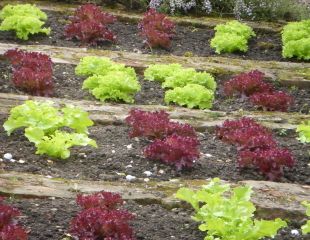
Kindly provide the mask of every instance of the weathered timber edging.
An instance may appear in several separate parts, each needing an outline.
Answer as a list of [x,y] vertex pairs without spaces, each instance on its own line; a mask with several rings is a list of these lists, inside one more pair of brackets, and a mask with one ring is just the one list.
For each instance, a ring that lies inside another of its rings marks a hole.
[[[172,208],[178,206],[187,207],[173,196],[180,187],[188,187],[197,189],[209,182],[206,180],[190,180],[174,179],[170,181],[162,182],[136,182],[132,183],[126,182],[89,181],[64,179],[54,179],[39,175],[4,171],[0,173],[0,194],[11,195],[15,195],[23,197],[37,197],[42,198],[46,197],[75,198],[77,193],[89,193],[103,190],[120,193],[126,201],[128,199],[134,200],[142,204],[160,204],[167,208]],[[263,181],[243,181],[238,183],[233,183],[233,185],[242,185],[246,184],[253,187],[254,193],[251,199],[257,207],[256,217],[269,218],[281,217],[282,218],[299,220],[305,218],[305,209],[299,202],[310,199],[310,187],[301,185]]]
[[279,81],[282,85],[287,86],[294,85],[300,87],[310,87],[310,63],[300,63],[284,62],[266,61],[246,60],[234,58],[216,57],[187,57],[168,55],[160,55],[142,54],[118,51],[101,50],[82,48],[74,48],[60,47],[45,45],[24,45],[0,43],[0,54],[2,54],[9,49],[18,48],[26,50],[42,52],[50,55],[55,63],[78,64],[80,58],[87,56],[95,56],[108,57],[117,62],[122,63],[135,68],[139,71],[143,71],[148,65],[156,63],[162,63],[166,64],[171,63],[179,63],[186,67],[192,67],[198,70],[207,71],[214,74],[235,74],[256,69],[257,69],[265,73],[267,78]]
[[186,122],[190,124],[198,130],[202,131],[209,128],[212,128],[223,123],[226,119],[236,119],[245,116],[251,117],[266,126],[273,129],[294,129],[303,121],[310,120],[310,115],[307,115],[295,113],[273,112],[249,112],[243,111],[231,112],[227,112],[204,110],[195,110],[184,108],[171,106],[149,105],[108,104],[94,101],[74,100],[55,98],[36,97],[24,95],[17,95],[4,93],[0,93],[0,114],[8,114],[10,109],[15,106],[20,104],[24,101],[29,100],[49,100],[53,101],[57,104],[72,104],[80,107],[89,112],[92,120],[98,124],[106,125],[117,124],[122,124],[130,109],[134,108],[138,108],[149,111],[162,109],[167,111],[170,115],[172,119],[182,122]]
[[[214,28],[218,24],[224,23],[233,19],[229,18],[203,17],[191,17],[183,16],[181,17],[170,17],[174,22],[180,25],[189,26],[193,26],[210,28]],[[43,0],[40,1],[36,0],[30,0],[26,3],[35,3],[40,9],[50,11],[65,12],[68,14],[76,9],[80,5],[76,4],[69,4],[56,2],[52,2]],[[109,12],[117,17],[119,21],[137,22],[141,20],[144,14],[135,13],[124,10],[119,9],[105,8],[105,11]],[[282,23],[262,22],[243,21],[256,30],[263,31],[273,33],[280,33],[284,24]],[[2,0],[0,3],[0,7],[1,7],[9,3],[11,4],[18,3],[24,3],[24,1],[14,0]]]

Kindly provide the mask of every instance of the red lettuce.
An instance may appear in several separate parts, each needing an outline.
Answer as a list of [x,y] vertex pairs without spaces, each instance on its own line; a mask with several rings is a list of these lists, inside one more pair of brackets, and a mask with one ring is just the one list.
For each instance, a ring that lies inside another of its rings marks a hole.
[[153,112],[144,111],[137,109],[133,109],[129,112],[129,116],[125,120],[127,124],[131,127],[129,134],[130,137],[145,137],[153,139],[161,139],[171,134],[175,133],[181,136],[187,136],[196,137],[196,134],[194,128],[188,124],[184,124],[170,121],[168,113],[162,110]]
[[98,239],[107,240],[134,240],[133,231],[128,222],[134,218],[134,215],[124,210],[117,209],[118,206],[123,204],[123,200],[119,194],[107,192],[101,192],[86,196],[77,195],[77,203],[84,209],[70,222],[70,233],[76,238],[80,240],[100,240]]
[[12,206],[6,205],[3,202],[4,198],[0,198],[0,239],[3,240],[27,240],[28,238],[27,232],[21,227],[17,225],[17,221],[14,219],[20,215],[20,211]]
[[169,136],[162,140],[158,139],[153,142],[147,146],[144,150],[144,155],[148,158],[161,161],[167,164],[176,166],[177,170],[180,170],[185,167],[186,168],[192,167],[194,162],[199,158],[199,152],[198,147],[199,143],[196,138],[181,136],[174,134]]
[[294,160],[290,151],[286,149],[270,148],[271,149],[253,151],[249,150],[244,150],[239,152],[238,157],[238,163],[240,167],[248,167],[253,166],[259,169],[260,172],[265,175],[271,180],[276,180],[283,176],[283,168],[288,167],[290,168],[294,166]]
[[138,27],[140,29],[141,33],[140,33],[145,39],[145,43],[149,45],[151,47],[158,47],[169,48],[171,45],[171,39],[173,38],[175,29],[175,24],[171,21],[169,20],[165,14],[158,13],[155,9],[151,8],[150,10],[145,13],[143,18],[139,24]]
[[15,86],[20,89],[28,93],[35,95],[44,96],[48,96],[52,95],[53,91],[52,68],[52,62],[49,56],[47,55],[35,52],[28,52],[21,50],[16,49],[12,50],[8,50],[4,55],[10,62],[13,67],[13,75],[12,80]]
[[287,111],[289,107],[293,104],[293,99],[291,96],[284,92],[280,91],[274,91],[276,92],[266,93],[257,93],[250,96],[250,101],[255,105],[264,109],[264,110],[275,111],[283,111],[283,112]]
[[65,34],[68,39],[75,38],[79,40],[83,43],[91,44],[92,45],[96,45],[99,41],[103,41],[107,40],[112,42],[116,42],[116,37],[113,32],[108,29],[107,25],[115,22],[116,18],[114,16],[104,12],[97,6],[93,4],[86,4],[81,6],[75,11],[74,16],[70,17],[71,23],[65,27]]
[[273,91],[273,87],[271,84],[264,82],[264,73],[261,72],[257,70],[256,70],[246,73],[239,74],[239,75],[233,78],[224,84],[224,91],[227,96],[232,96],[235,94],[239,94],[243,96],[249,96],[253,94],[253,93],[262,92],[269,92]]

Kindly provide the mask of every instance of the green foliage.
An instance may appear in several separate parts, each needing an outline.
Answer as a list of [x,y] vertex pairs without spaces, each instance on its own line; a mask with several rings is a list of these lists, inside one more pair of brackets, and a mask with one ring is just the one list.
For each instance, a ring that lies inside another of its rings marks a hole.
[[132,103],[134,101],[133,97],[136,92],[140,91],[141,87],[139,83],[134,69],[130,67],[126,67],[125,65],[112,62],[109,58],[101,57],[89,56],[81,59],[78,65],[75,70],[76,74],[82,76],[88,76],[88,78],[84,81],[83,85],[83,89],[87,89],[98,99],[104,101],[109,99],[116,100],[116,101],[121,100],[128,103]]
[[212,103],[214,99],[214,91],[210,90],[203,86],[196,84],[188,84],[184,87],[177,87],[171,90],[168,90],[165,94],[165,102],[168,103],[173,102],[178,104],[182,106],[186,106],[190,108],[199,107],[197,108],[204,109],[208,109],[212,107]]
[[308,122],[305,122],[299,125],[296,130],[299,134],[299,136],[298,140],[302,142],[303,143],[310,143],[310,121],[306,121]]
[[183,67],[179,64],[155,64],[148,66],[148,67],[144,72],[144,76],[146,80],[164,82],[166,78],[172,75],[176,72],[180,71],[182,68]]
[[215,49],[216,53],[220,54],[222,52],[226,52],[230,53],[232,52],[239,51],[246,52],[248,49],[248,39],[252,37],[252,36],[256,36],[252,28],[247,25],[235,20],[234,21],[230,21],[224,24],[220,24],[215,27],[216,33],[215,32],[215,36],[211,41],[211,47]]
[[216,87],[216,83],[213,76],[210,74],[206,72],[197,72],[195,69],[191,68],[184,68],[186,69],[181,69],[178,71],[176,71],[171,75],[166,78],[162,85],[165,88],[170,88],[183,87],[187,85],[188,84],[198,84],[203,86],[211,90],[215,91]]
[[281,227],[287,226],[286,222],[278,218],[273,221],[259,220],[253,219],[255,207],[250,200],[252,192],[251,187],[247,186],[242,186],[231,189],[228,184],[221,184],[220,179],[215,178],[207,185],[203,186],[200,190],[196,191],[186,188],[182,188],[178,190],[176,197],[191,204],[196,213],[193,219],[201,223],[199,227],[200,231],[207,231],[207,236],[203,239],[208,240],[257,240],[266,237],[273,237]]
[[[310,220],[307,220],[306,224],[301,227],[302,231],[303,234],[305,235],[309,233],[310,233]],[[301,203],[307,208],[306,213],[307,216],[310,217],[310,202],[305,201]]]
[[286,25],[283,29],[282,33],[282,37],[283,47],[282,54],[284,58],[288,58],[297,57],[298,59],[302,59],[309,60],[310,58],[310,19],[306,20],[305,20],[298,22],[293,22]]
[[[49,101],[43,102],[27,101],[23,104],[15,107],[11,109],[9,118],[4,124],[3,126],[9,136],[14,130],[21,128],[25,128],[25,135],[29,141],[34,143],[37,148],[37,154],[46,154],[52,157],[59,157],[63,159],[68,158],[70,155],[69,148],[75,145],[80,146],[90,145],[96,147],[95,141],[88,138],[88,127],[93,125],[93,122],[88,118],[88,113],[78,108],[68,105],[60,109],[53,107],[53,102]],[[69,133],[57,130],[64,127],[70,128],[76,132]]]
[[47,15],[34,5],[28,4],[24,4],[12,5],[8,4],[1,10],[0,15],[0,19],[3,20],[0,26],[0,31],[7,31],[12,30],[16,31],[16,36],[21,39],[28,40],[29,34],[44,33],[48,35],[50,34],[50,28],[42,28],[46,19],[47,21]]

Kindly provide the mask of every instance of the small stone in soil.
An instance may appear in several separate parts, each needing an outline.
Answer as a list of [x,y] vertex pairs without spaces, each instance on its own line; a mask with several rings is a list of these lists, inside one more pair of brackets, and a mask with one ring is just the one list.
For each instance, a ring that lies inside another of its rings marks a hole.
[[136,179],[136,177],[131,175],[127,175],[126,178],[127,181],[132,181]]
[[293,229],[292,231],[291,229],[291,234],[294,236],[298,236],[299,235],[299,231],[297,229]]
[[148,171],[144,171],[144,174],[149,177],[150,176],[152,175],[152,172]]
[[4,159],[7,160],[11,160],[13,157],[11,153],[5,153],[3,156]]

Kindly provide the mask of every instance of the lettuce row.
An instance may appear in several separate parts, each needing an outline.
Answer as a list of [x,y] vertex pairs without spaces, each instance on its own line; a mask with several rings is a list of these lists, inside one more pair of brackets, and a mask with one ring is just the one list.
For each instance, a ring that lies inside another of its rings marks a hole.
[[310,202],[307,201],[303,201],[302,204],[307,208],[306,211],[306,215],[308,216],[308,220],[307,220],[306,224],[301,227],[302,231],[303,234],[305,235],[310,233],[310,218],[309,220],[310,214]]
[[215,27],[215,32],[216,30],[215,36],[211,41],[211,48],[214,48],[216,53],[220,54],[222,52],[226,52],[230,53],[238,51],[247,52],[248,48],[248,40],[252,37],[256,36],[256,35],[251,27],[247,25],[236,20],[228,22],[224,24],[220,24]]
[[[46,154],[52,157],[64,159],[68,158],[70,154],[69,148],[73,146],[84,146],[89,145],[97,148],[96,142],[88,137],[88,127],[93,125],[93,122],[88,118],[88,113],[78,108],[68,105],[60,109],[53,107],[53,102],[51,101],[40,102],[32,101],[27,101],[23,104],[15,107],[11,109],[9,117],[3,126],[9,136],[15,129],[25,128],[25,135],[29,141],[34,143],[37,148],[36,154]],[[68,132],[61,130],[64,127],[70,128],[72,131]]]
[[123,64],[119,64],[115,63],[108,58],[100,57],[89,56],[81,59],[78,65],[75,70],[75,73],[80,76],[85,76],[89,77],[83,82],[83,89],[87,89],[98,99],[102,101],[111,100],[119,101],[119,100],[123,101],[127,103],[134,103],[134,94],[141,90],[141,87],[139,83],[134,69],[130,67],[127,67]]
[[194,220],[201,223],[199,227],[200,231],[208,231],[205,240],[257,240],[266,237],[274,237],[279,229],[288,226],[286,222],[278,218],[272,221],[253,219],[256,208],[250,200],[251,195],[253,191],[250,186],[241,186],[231,189],[229,184],[221,184],[220,179],[214,178],[208,185],[202,186],[201,190],[194,191],[188,188],[180,188],[177,193],[176,197],[189,203],[195,210]]
[[28,40],[30,34],[43,33],[49,35],[51,30],[48,28],[41,28],[46,23],[43,21],[47,20],[47,15],[34,5],[28,4],[22,4],[12,5],[8,4],[1,10],[0,15],[0,19],[3,20],[0,26],[0,31],[4,31],[15,30],[16,32],[16,36],[20,39],[24,40]]

